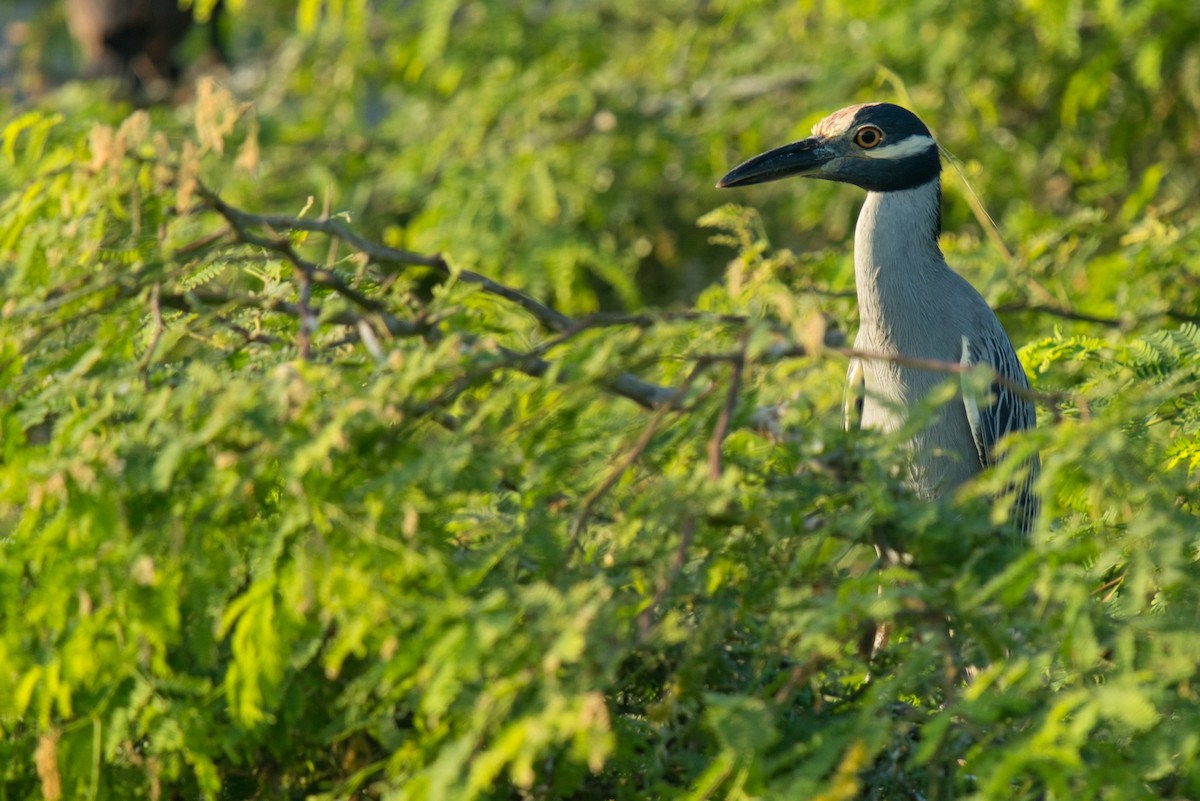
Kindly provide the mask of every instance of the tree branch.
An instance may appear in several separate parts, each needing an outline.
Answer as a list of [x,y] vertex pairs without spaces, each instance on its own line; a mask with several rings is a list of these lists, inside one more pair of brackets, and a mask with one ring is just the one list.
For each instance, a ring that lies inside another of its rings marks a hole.
[[1200,315],[1188,313],[1175,309],[1167,309],[1123,318],[1098,316],[1064,307],[1045,304],[1013,302],[997,306],[996,313],[1019,313],[1023,312],[1043,314],[1069,320],[1094,324],[1111,328],[1126,329],[1164,317],[1179,322],[1200,323]]
[[[572,326],[573,320],[555,309],[517,290],[469,270],[453,270],[440,254],[430,256],[377,244],[362,237],[337,218],[312,219],[273,215],[252,214],[232,207],[201,183],[196,190],[201,198],[233,226],[242,240],[286,254],[281,243],[274,243],[249,233],[252,228],[285,229],[319,233],[340,239],[378,265],[420,266],[430,268],[447,277],[477,285],[484,291],[514,303],[528,312],[547,328],[559,332]],[[291,248],[290,241],[285,246]]]
[[740,391],[745,363],[746,343],[744,336],[739,356],[731,362],[731,374],[725,402],[722,408],[708,446],[709,468],[709,480],[715,482],[721,478],[721,449],[724,439],[728,432]]
[[636,443],[620,462],[612,469],[603,481],[586,496],[572,527],[568,552],[572,551],[585,528],[592,509],[598,500],[604,496],[636,461],[647,448],[665,414],[676,407],[693,383],[711,362],[702,361],[697,363],[679,388],[673,391],[670,401],[658,406]]
[[[224,218],[239,241],[279,254],[297,270],[301,287],[305,281],[331,290],[379,321],[394,336],[433,336],[435,324],[402,320],[390,312],[384,302],[368,296],[347,284],[337,273],[304,259],[287,236],[275,235],[276,230],[315,232],[340,240],[391,274],[395,268],[417,266],[431,269],[445,276],[479,286],[483,292],[508,300],[533,316],[543,327],[559,335],[527,353],[501,348],[503,359],[481,372],[485,374],[501,368],[511,368],[535,377],[544,376],[550,365],[542,355],[584,332],[598,327],[627,326],[648,327],[663,321],[704,319],[727,325],[746,325],[748,318],[738,315],[708,315],[698,312],[663,312],[626,315],[596,315],[576,320],[518,290],[471,271],[454,271],[440,255],[426,255],[384,246],[365,239],[340,220],[326,216],[320,219],[255,214],[233,207],[201,183],[196,189],[203,202]],[[626,371],[603,383],[608,390],[647,409],[659,410],[677,405],[683,394],[677,389],[648,382]],[[889,362],[945,374],[960,374],[975,368],[948,362],[830,346],[824,349],[847,358]],[[1072,396],[1061,393],[1039,393],[1020,386],[995,372],[994,379],[1017,395],[1031,401],[1052,406]],[[690,356],[698,368],[721,360],[736,365],[733,392],[739,387],[746,360],[744,351],[722,354],[702,354]],[[783,342],[754,359],[761,363],[813,356],[804,346]],[[357,326],[364,316],[341,311],[327,318],[333,323]],[[274,309],[297,316],[304,326],[304,303],[294,306],[279,303]],[[1114,321],[1073,313],[1073,319],[1106,324]],[[1064,310],[1031,306],[1029,310],[1068,315]],[[469,386],[480,377],[474,374],[463,378]],[[271,233],[267,237],[255,231],[264,229]]]

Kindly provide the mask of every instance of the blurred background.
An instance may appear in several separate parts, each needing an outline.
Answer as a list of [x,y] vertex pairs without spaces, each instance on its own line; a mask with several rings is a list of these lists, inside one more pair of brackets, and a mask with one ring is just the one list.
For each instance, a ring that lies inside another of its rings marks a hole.
[[[852,288],[849,247],[859,190],[799,181],[729,193],[714,190],[715,178],[746,156],[805,135],[819,118],[851,102],[888,99],[914,108],[958,163],[947,167],[944,221],[950,261],[1001,307],[1018,343],[1052,324],[1092,325],[1028,312],[1049,307],[1104,319],[1110,329],[1199,313],[1195,204],[1200,136],[1200,6],[1187,0],[1080,3],[1073,0],[1017,0],[975,6],[945,0],[817,2],[574,0],[386,0],[196,2],[200,23],[186,31],[172,0],[9,1],[1,4],[0,101],[9,115],[32,105],[58,107],[77,126],[120,120],[135,105],[153,104],[156,115],[186,122],[190,80],[210,73],[255,108],[263,157],[256,177],[264,210],[307,191],[351,212],[368,234],[421,251],[445,251],[454,263],[503,278],[571,311],[686,304],[723,273],[731,252],[713,244],[695,220],[720,204],[733,202],[758,208],[772,245],[798,254],[793,284],[839,294]],[[87,7],[97,17],[137,16],[169,31],[113,34],[107,47],[88,40]],[[833,299],[833,313],[853,316],[853,305]]]

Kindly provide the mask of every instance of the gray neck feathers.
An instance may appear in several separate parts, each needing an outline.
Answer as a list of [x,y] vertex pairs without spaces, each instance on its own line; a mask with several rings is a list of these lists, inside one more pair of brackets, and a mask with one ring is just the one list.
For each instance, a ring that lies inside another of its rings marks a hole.
[[861,324],[881,346],[894,341],[898,332],[890,330],[897,319],[911,319],[911,309],[930,299],[935,285],[945,280],[948,270],[938,244],[940,229],[940,179],[936,179],[910,189],[885,192],[869,192],[858,218],[855,237],[855,265]]

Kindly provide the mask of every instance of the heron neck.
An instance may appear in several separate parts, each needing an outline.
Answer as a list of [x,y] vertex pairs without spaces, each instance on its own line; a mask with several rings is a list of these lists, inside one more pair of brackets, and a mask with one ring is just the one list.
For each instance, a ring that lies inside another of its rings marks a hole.
[[888,325],[900,310],[907,308],[911,312],[913,303],[929,297],[948,269],[939,247],[941,190],[939,178],[929,182],[910,189],[885,192],[869,192],[858,218],[855,237],[856,282],[862,326]]

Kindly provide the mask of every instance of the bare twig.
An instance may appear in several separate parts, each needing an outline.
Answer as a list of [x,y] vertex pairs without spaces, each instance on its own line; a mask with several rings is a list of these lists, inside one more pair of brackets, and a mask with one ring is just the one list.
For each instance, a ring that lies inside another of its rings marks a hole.
[[712,435],[708,444],[709,470],[709,479],[714,482],[719,480],[721,472],[721,448],[725,437],[728,432],[741,388],[742,378],[745,362],[745,339],[739,357],[733,360],[731,364],[731,374],[725,402],[722,408]]
[[585,528],[593,507],[617,482],[621,477],[637,460],[649,445],[661,421],[668,411],[675,409],[695,380],[711,362],[698,362],[693,368],[682,384],[674,392],[670,401],[659,405],[645,427],[639,439],[621,461],[610,471],[603,481],[586,496],[573,524],[570,539],[571,547],[567,550],[573,550]]
[[1120,587],[1127,577],[1129,571],[1125,571],[1118,576],[1095,588],[1090,594],[1094,596],[1103,592],[1105,594],[1102,600],[1107,603]]
[[1043,314],[1069,320],[1094,324],[1116,329],[1129,329],[1163,317],[1179,322],[1200,323],[1200,315],[1185,312],[1175,309],[1168,309],[1125,317],[1105,317],[1078,311],[1065,307],[1046,304],[1012,302],[996,308],[997,313],[1030,313]]
[[1012,302],[997,307],[995,311],[999,314],[1010,313],[1031,313],[1044,314],[1064,319],[1101,325],[1108,327],[1121,327],[1127,324],[1127,321],[1117,318],[1096,316],[1062,307],[1045,304]]
[[486,292],[513,302],[534,316],[541,323],[552,330],[561,331],[570,327],[573,322],[569,317],[525,294],[472,271],[452,269],[441,255],[429,256],[380,245],[362,237],[336,218],[316,219],[296,218],[280,215],[257,215],[234,208],[202,184],[196,190],[207,204],[233,225],[243,240],[250,242],[246,235],[253,237],[255,243],[278,251],[284,243],[270,243],[248,232],[254,228],[285,229],[319,233],[338,238],[379,265],[421,266],[430,268],[448,277],[478,285]]
[[[869,351],[852,348],[829,348],[829,350],[849,358],[856,358],[868,361],[882,361],[938,373],[959,374],[970,372],[986,365],[967,365],[961,363]],[[1043,393],[1034,391],[1017,383],[992,369],[992,379],[1018,396],[1030,401],[1052,406],[1072,396],[1062,393]]]
[[[851,359],[855,358],[866,361],[886,362],[943,374],[964,374],[988,365],[965,365],[961,363],[851,348],[839,347],[824,347],[821,352],[829,352]],[[1076,396],[1069,393],[1035,391],[1024,387],[993,370],[993,380],[1010,390],[1016,395],[1032,402],[1052,406],[1066,400],[1077,400]],[[797,358],[807,358],[814,355],[803,345],[783,342],[761,354],[757,361],[761,363],[768,363]],[[734,362],[740,358],[739,350],[715,354],[705,354],[692,358],[705,359],[716,362]]]
[[227,226],[218,229],[181,246],[174,251],[174,257],[178,258],[182,256],[186,256],[206,248],[222,240],[229,234],[231,229]]

